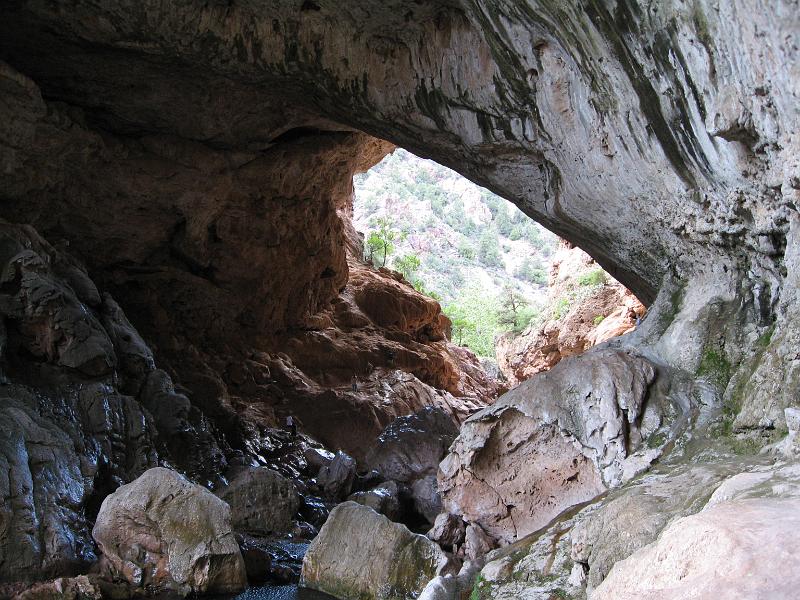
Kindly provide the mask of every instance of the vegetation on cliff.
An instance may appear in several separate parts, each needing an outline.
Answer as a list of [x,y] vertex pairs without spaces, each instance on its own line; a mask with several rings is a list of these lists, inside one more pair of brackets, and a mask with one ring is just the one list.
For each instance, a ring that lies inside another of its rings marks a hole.
[[399,272],[420,291],[438,299],[453,323],[453,339],[482,356],[493,356],[496,335],[508,331],[521,331],[538,312],[546,297],[547,274],[557,238],[508,202],[433,161],[421,159],[399,148],[370,171],[355,178],[356,200],[354,206],[354,223],[364,234],[364,258],[378,267],[387,266]]

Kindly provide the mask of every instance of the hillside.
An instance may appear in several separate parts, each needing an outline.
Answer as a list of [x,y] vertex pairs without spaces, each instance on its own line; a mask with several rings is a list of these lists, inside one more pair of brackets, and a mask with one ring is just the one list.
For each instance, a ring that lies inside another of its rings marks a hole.
[[[355,177],[354,225],[365,234],[365,256],[377,266],[386,266],[401,272],[420,289],[439,299],[454,323],[454,338],[483,356],[494,356],[494,336],[508,329],[521,330],[546,301],[548,273],[557,238],[510,203],[435,162],[419,158],[399,148],[370,171]],[[522,309],[509,319],[502,316],[510,299]]]

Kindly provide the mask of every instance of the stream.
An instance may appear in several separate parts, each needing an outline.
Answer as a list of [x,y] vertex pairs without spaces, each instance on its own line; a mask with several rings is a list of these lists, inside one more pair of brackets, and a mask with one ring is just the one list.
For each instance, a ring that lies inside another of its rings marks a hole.
[[250,588],[236,596],[230,597],[233,600],[336,600],[334,597],[318,591],[305,588],[301,588],[296,585],[285,585],[283,586],[270,586],[254,587]]

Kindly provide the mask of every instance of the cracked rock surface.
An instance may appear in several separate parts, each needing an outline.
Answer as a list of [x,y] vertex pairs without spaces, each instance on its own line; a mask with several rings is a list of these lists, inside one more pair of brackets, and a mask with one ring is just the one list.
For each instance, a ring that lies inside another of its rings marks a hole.
[[669,426],[680,410],[651,388],[657,374],[654,365],[642,357],[611,349],[604,349],[563,360],[549,372],[539,374],[505,395],[494,405],[478,413],[465,422],[458,437],[440,466],[439,483],[446,511],[478,524],[495,538],[508,543],[539,529],[565,509],[592,499],[607,489],[617,486],[645,468],[660,455],[668,436]]

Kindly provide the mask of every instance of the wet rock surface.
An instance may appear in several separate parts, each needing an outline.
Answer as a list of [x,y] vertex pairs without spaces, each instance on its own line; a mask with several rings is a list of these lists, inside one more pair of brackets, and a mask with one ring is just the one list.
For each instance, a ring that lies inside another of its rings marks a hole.
[[396,419],[381,433],[366,458],[366,464],[380,473],[388,479],[403,483],[410,483],[429,475],[435,475],[440,461],[458,434],[458,428],[452,417],[439,409],[427,408],[417,413]]
[[387,518],[364,506],[346,501],[336,508],[310,547],[303,562],[302,585],[342,598],[358,597],[390,600],[413,597],[419,594],[427,582],[446,566],[447,558],[439,547],[425,537],[411,532],[402,525],[390,522]]
[[402,485],[405,496],[409,498],[416,513],[431,524],[443,508],[436,478],[438,466],[458,433],[458,428],[452,416],[437,408],[427,408],[416,413],[396,419],[381,433],[366,456],[365,464],[384,478]]
[[[91,521],[105,495],[129,478],[134,477],[158,461],[158,434],[152,418],[135,396],[142,382],[142,369],[152,368],[152,356],[111,298],[101,296],[79,264],[44,241],[32,228],[0,222],[0,257],[3,287],[0,297],[2,320],[2,383],[0,387],[0,464],[4,476],[0,477],[0,578],[7,580],[40,578],[83,569],[96,558],[90,534]],[[122,376],[117,380],[112,374],[119,368]],[[125,346],[117,343],[125,337]]]
[[233,526],[238,531],[265,535],[289,532],[300,505],[300,498],[293,483],[275,471],[264,467],[244,468],[231,480],[229,484],[218,492],[219,497],[230,505]]
[[233,532],[230,507],[203,487],[190,482],[174,471],[158,467],[149,470],[132,482],[121,487],[104,500],[92,533],[102,554],[102,569],[113,577],[120,577],[135,587],[170,590],[186,596],[191,593],[232,593],[243,589],[247,583],[245,565]]

